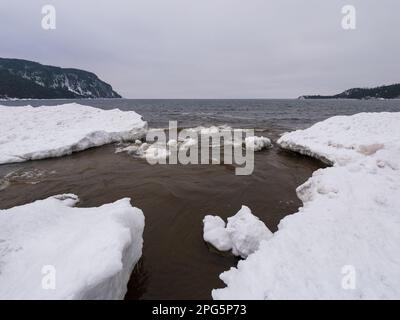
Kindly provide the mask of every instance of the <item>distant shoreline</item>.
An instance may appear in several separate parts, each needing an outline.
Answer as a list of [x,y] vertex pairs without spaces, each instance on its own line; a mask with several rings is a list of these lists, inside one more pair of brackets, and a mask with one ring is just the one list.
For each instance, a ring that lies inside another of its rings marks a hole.
[[299,99],[311,100],[312,99],[346,99],[369,100],[379,100],[400,99],[400,84],[392,84],[378,87],[370,88],[355,88],[349,89],[339,94],[323,96],[324,95],[304,95],[299,97]]

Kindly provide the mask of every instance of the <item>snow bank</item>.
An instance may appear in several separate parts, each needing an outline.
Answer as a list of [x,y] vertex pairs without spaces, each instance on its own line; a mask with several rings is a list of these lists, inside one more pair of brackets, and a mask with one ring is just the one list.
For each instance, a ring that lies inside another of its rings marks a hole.
[[254,151],[260,151],[263,149],[272,147],[272,144],[270,139],[262,136],[261,137],[255,136],[250,136],[252,137],[247,137],[245,140],[246,147],[251,149]]
[[[128,281],[134,266],[142,255],[144,217],[142,211],[130,205],[130,199],[126,198],[97,208],[73,208],[79,200],[75,195],[65,194],[6,210],[0,210],[0,299],[122,299],[126,293]],[[51,282],[54,273],[56,282]]]
[[123,112],[117,109],[111,110],[103,110],[73,103],[57,106],[27,107],[16,107],[0,106],[0,164],[62,156],[105,144],[127,140],[131,141],[143,136],[148,124],[142,120],[140,115],[132,111]]
[[204,225],[204,232],[203,237],[205,241],[211,244],[220,251],[227,251],[231,250],[234,255],[245,258],[249,255],[257,250],[261,242],[272,237],[272,233],[265,225],[265,224],[252,214],[250,208],[243,206],[235,216],[228,218],[228,222],[226,226],[224,221],[219,216],[206,216],[203,221]]
[[400,299],[400,177],[400,113],[365,113],[352,116],[335,117],[319,123],[308,129],[285,134],[278,141],[282,147],[332,162],[335,166],[316,171],[310,179],[296,190],[304,204],[298,213],[284,218],[279,225],[279,229],[270,240],[262,242],[259,249],[238,265],[220,276],[228,287],[212,291],[213,299]]

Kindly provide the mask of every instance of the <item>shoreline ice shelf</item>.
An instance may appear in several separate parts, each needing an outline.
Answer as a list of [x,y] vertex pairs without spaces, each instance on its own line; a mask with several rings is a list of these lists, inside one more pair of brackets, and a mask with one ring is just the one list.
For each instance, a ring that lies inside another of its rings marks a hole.
[[0,106],[0,164],[19,162],[64,156],[79,151],[115,142],[133,141],[144,136],[147,129],[147,124],[140,115],[132,111],[122,111],[118,109],[110,110],[104,110],[72,103],[63,105],[34,107],[29,106],[19,107]]
[[[212,295],[214,299],[400,299],[400,113],[362,113],[351,116],[337,116],[318,123],[307,129],[284,134],[278,141],[280,147],[320,159],[334,166],[316,171],[309,180],[297,189],[297,194],[304,204],[297,213],[284,218],[271,238],[261,242],[257,251],[238,263],[237,267],[220,274],[227,287],[213,290]],[[350,278],[351,286],[345,285]]]

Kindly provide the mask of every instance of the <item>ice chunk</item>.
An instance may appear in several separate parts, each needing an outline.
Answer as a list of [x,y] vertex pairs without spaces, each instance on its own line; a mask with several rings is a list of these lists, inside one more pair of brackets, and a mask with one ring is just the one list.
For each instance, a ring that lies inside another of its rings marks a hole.
[[179,147],[179,149],[184,151],[189,149],[193,146],[196,146],[198,144],[198,140],[191,138],[187,138],[189,139],[185,139]]
[[259,151],[263,149],[272,147],[272,144],[270,139],[262,136],[261,137],[255,136],[250,136],[252,137],[247,137],[245,140],[246,147],[251,149],[254,151]]
[[226,251],[231,250],[234,255],[245,258],[258,249],[261,241],[269,239],[272,235],[271,231],[267,228],[263,222],[253,215],[248,207],[243,206],[235,216],[228,218],[228,222],[226,226],[224,221],[219,216],[206,216],[203,221],[204,225],[204,230],[203,239],[211,244],[220,251]]
[[221,251],[228,251],[232,249],[232,242],[228,233],[226,229],[226,224],[223,219],[218,216],[214,216],[208,215],[203,219],[204,227],[204,232],[203,237],[205,241],[213,245],[217,249]]
[[132,207],[128,198],[95,208],[73,208],[79,200],[75,195],[67,194],[53,197],[5,210],[0,210],[0,299],[122,299],[126,293],[128,281],[133,268],[141,256],[143,239],[144,217],[141,210]]
[[145,149],[141,152],[141,156],[151,163],[154,162],[166,163],[166,161],[170,155],[170,151],[168,150],[164,144],[159,143],[155,142],[157,143],[152,144]]
[[62,156],[94,147],[114,142],[127,141],[132,141],[143,136],[148,124],[142,120],[141,116],[132,111],[123,112],[117,109],[111,110],[103,110],[73,103],[55,106],[30,107],[32,106],[18,107],[0,106],[0,164]]
[[267,240],[272,237],[272,233],[259,218],[253,215],[248,207],[243,206],[235,216],[228,218],[227,230],[232,242],[232,250],[233,254],[245,258],[252,253],[256,251],[263,240]]

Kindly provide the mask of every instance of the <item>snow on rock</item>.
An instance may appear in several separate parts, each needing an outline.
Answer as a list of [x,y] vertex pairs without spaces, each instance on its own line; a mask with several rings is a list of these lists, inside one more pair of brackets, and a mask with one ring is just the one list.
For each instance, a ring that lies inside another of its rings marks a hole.
[[224,221],[219,216],[206,216],[203,221],[204,225],[203,239],[211,244],[220,251],[227,251],[231,250],[234,255],[245,258],[249,255],[257,250],[261,242],[261,241],[269,239],[272,235],[271,231],[266,227],[264,223],[251,213],[251,211],[247,206],[243,206],[235,216],[228,218],[228,222],[226,226]]
[[304,204],[298,213],[285,217],[279,224],[279,229],[270,240],[262,242],[259,249],[235,267],[219,276],[228,287],[212,291],[213,299],[400,299],[400,291],[400,113],[364,113],[359,115],[332,118],[317,124],[308,129],[285,134],[280,138],[279,143],[282,147],[332,162],[334,166],[316,171],[308,181],[297,189],[297,194]]
[[246,147],[251,149],[254,151],[259,151],[263,149],[272,147],[272,144],[270,139],[265,137],[251,136],[252,137],[247,137],[245,140]]
[[127,291],[127,284],[134,266],[142,255],[144,217],[141,210],[132,207],[128,198],[95,208],[73,208],[79,200],[74,194],[64,194],[9,209],[0,211],[0,299],[122,299]]
[[117,109],[111,110],[104,110],[72,103],[63,105],[53,106],[31,107],[32,106],[18,107],[0,106],[0,164],[62,156],[89,148],[120,141],[134,141],[144,135],[147,125],[138,114],[132,111],[123,112]]

